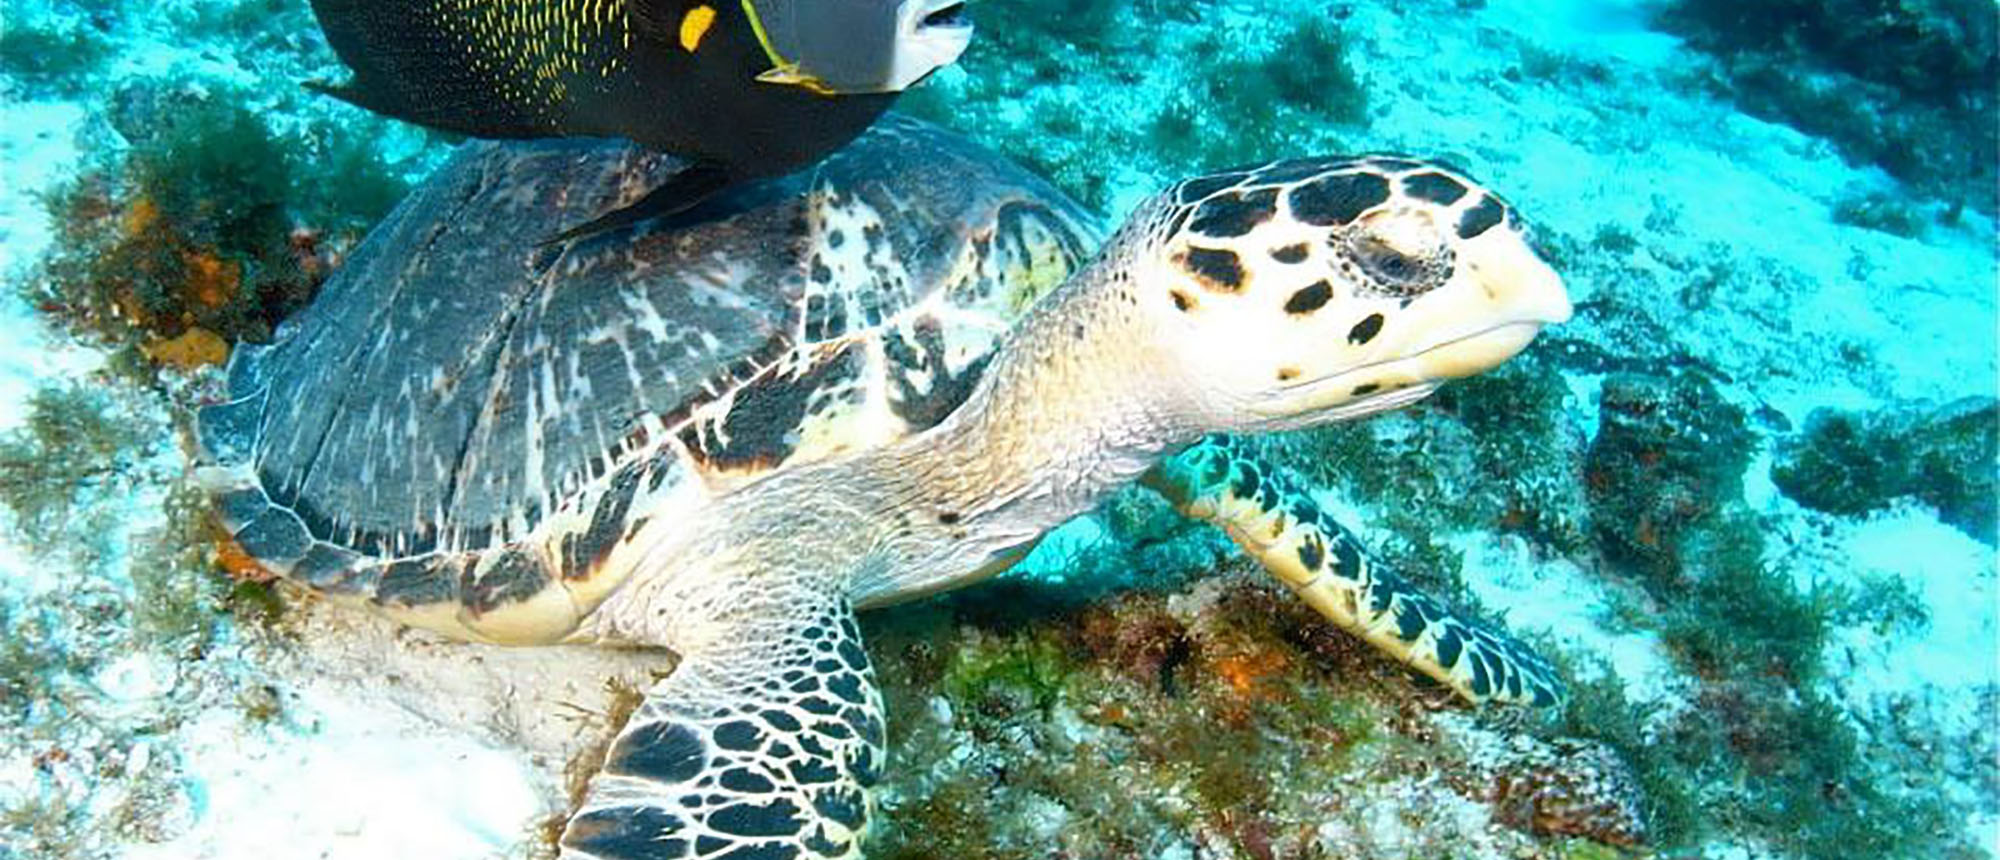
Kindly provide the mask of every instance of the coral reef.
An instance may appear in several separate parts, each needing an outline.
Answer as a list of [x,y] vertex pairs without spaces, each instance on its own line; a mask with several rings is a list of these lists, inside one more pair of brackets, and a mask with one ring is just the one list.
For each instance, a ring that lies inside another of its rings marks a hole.
[[1990,84],[2000,73],[2000,22],[1986,0],[1776,0],[1750,4],[1721,0],[1680,0],[1667,6],[1661,22],[1718,56],[1724,85],[1748,111],[1792,124],[1809,133],[1829,137],[1854,159],[1874,162],[1936,196],[1994,212],[1995,165],[2000,162],[2000,121],[1996,121],[1996,92]]
[[1970,398],[1942,405],[1894,406],[1867,413],[1829,409],[1817,409],[1807,417],[1803,430],[1779,444],[1770,476],[1780,489],[1802,505],[1833,514],[1853,516],[1886,509],[1897,497],[1913,497],[1937,510],[1942,520],[1991,545],[1996,541],[1996,470],[2000,470],[2000,405],[1990,398]]
[[275,131],[261,113],[238,98],[186,80],[143,80],[123,86],[112,98],[111,125],[132,147],[83,173],[48,199],[59,248],[22,288],[33,305],[122,352],[121,366],[140,373],[160,364],[185,369],[221,363],[234,341],[267,339],[276,323],[309,300],[342,248],[353,241],[399,197],[405,185],[358,136],[308,129],[304,134]]
[[1672,577],[1681,570],[1681,543],[1690,529],[1714,516],[1726,502],[1740,497],[1742,473],[1748,462],[1752,443],[1742,410],[1722,399],[1709,379],[1692,372],[1661,378],[1623,372],[1606,377],[1600,391],[1599,429],[1588,450],[1583,476],[1592,512],[1593,527],[1601,547],[1615,560],[1635,565],[1656,577]]
[[[964,592],[926,610],[864,617],[888,700],[895,761],[890,770],[882,857],[1029,858],[1539,856],[1543,842],[1635,846],[1642,838],[1631,774],[1606,748],[1578,741],[1546,741],[1491,726],[1452,707],[1441,691],[1413,696],[1416,677],[1397,670],[1275,586],[1227,573],[1170,593],[1139,591],[1084,604],[1062,590],[1011,577]],[[1418,828],[1382,827],[1384,814],[1426,823]]]

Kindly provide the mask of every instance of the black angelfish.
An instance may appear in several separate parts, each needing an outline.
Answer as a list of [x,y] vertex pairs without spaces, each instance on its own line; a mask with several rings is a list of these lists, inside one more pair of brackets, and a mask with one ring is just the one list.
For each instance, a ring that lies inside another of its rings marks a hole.
[[961,0],[312,0],[313,9],[333,49],[354,73],[348,84],[313,86],[371,111],[437,129],[483,138],[622,137],[690,160],[691,166],[636,202],[557,237],[584,235],[684,210],[727,186],[804,167],[853,139],[887,109],[898,92],[959,57],[972,35]]

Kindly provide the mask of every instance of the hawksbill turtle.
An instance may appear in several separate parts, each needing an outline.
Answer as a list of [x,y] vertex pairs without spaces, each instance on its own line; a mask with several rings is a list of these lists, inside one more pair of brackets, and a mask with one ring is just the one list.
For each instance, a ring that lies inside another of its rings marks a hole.
[[272,345],[241,348],[228,371],[229,398],[197,413],[198,468],[234,541],[265,567],[311,589],[459,639],[515,645],[582,642],[660,648],[678,659],[616,735],[559,840],[563,858],[839,858],[860,856],[885,759],[883,709],[853,613],[965,585],[1015,563],[1046,532],[1134,480],[1161,492],[1184,514],[1216,524],[1326,618],[1475,702],[1553,704],[1563,689],[1551,667],[1504,633],[1457,614],[1379,566],[1314,501],[1303,481],[1229,438],[1354,418],[1417,401],[1444,381],[1495,367],[1570,312],[1564,289],[1501,199],[1454,170],[1387,156],[1286,160],[1182,181],[1144,203],[1101,249],[1098,221],[1048,185],[956,136],[892,117],[809,173],[736,193],[710,219],[549,247],[540,238],[610,196],[641,194],[677,169],[671,158],[604,141],[470,142],[387,218]]

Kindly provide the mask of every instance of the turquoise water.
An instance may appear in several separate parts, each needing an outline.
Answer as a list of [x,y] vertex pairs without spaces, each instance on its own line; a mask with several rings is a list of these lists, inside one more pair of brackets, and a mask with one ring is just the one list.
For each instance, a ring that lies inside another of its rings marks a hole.
[[[1403,411],[1273,439],[1266,454],[1309,480],[1313,497],[1387,567],[1551,657],[1572,691],[1564,706],[1525,713],[1469,706],[1341,633],[1276,588],[1218,532],[1184,522],[1143,491],[1125,492],[1057,532],[1013,574],[944,599],[862,616],[888,703],[890,758],[871,857],[1986,857],[1996,853],[1996,471],[1995,89],[1997,8],[1983,0],[1730,4],[1702,0],[1347,3],[976,0],[974,45],[898,105],[993,149],[1114,221],[1171,181],[1232,166],[1307,155],[1396,151],[1453,165],[1503,195],[1566,284],[1576,313],[1511,362]],[[219,537],[187,462],[189,415],[227,391],[218,362],[301,309],[374,223],[449,156],[458,140],[355,110],[297,85],[342,74],[304,2],[7,2],[0,25],[0,576],[0,857],[549,857],[577,761],[587,775],[616,705],[605,679],[643,688],[659,664],[615,653],[457,648],[262,583]]]

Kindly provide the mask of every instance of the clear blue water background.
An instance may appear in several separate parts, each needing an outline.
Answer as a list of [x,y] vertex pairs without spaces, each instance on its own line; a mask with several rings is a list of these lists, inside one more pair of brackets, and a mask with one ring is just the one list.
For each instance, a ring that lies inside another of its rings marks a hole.
[[[1580,308],[1575,322],[1546,336],[1515,379],[1551,381],[1520,415],[1473,433],[1450,404],[1297,446],[1381,455],[1444,479],[1384,488],[1364,464],[1330,480],[1326,499],[1376,547],[1410,540],[1451,551],[1464,594],[1562,656],[1584,686],[1615,675],[1621,697],[1545,732],[1608,745],[1648,785],[1654,849],[1672,857],[1992,856],[1995,836],[1996,605],[1990,444],[2000,324],[1995,308],[1993,3],[1723,4],[1562,0],[1360,3],[978,0],[981,35],[966,58],[905,99],[904,108],[997,148],[1113,218],[1165,183],[1202,170],[1290,155],[1390,150],[1446,159],[1501,190],[1533,226]],[[215,371],[178,369],[138,386],[121,369],[131,352],[45,313],[61,274],[43,264],[81,246],[44,193],[119,171],[167,116],[199,102],[247,107],[288,158],[277,217],[337,251],[449,149],[449,141],[312,96],[296,83],[338,73],[302,2],[7,2],[0,12],[0,322],[0,427],[13,451],[35,451],[34,392],[77,385],[99,393],[130,439],[65,497],[59,521],[1,510],[0,599],[10,644],[0,654],[0,857],[256,857],[314,844],[339,857],[483,857],[516,853],[559,786],[492,743],[317,682],[292,645],[266,643],[219,586],[174,557],[186,545],[174,424]],[[1606,393],[1629,376],[1703,382],[1673,432],[1741,432],[1746,441],[1720,506],[1758,537],[1755,549],[1666,592],[1606,546],[1640,533],[1590,499],[1591,443],[1606,434]],[[1386,788],[1342,813],[1294,822],[1306,836],[1256,837],[1200,817],[1161,820],[1150,856],[1257,856],[1258,843],[1325,856],[1614,856],[1582,839],[1488,833],[1488,809],[1469,799],[1412,801]],[[1150,578],[1104,545],[1107,519],[1069,526],[1027,565],[1023,578],[1094,595]],[[1836,419],[1863,434],[1816,494],[1781,477]],[[1064,836],[1036,836],[1038,801],[1006,804],[1005,856],[1049,856]],[[1470,524],[1438,514],[1472,486],[1538,505]],[[1478,438],[1506,440],[1513,425],[1532,426],[1506,470],[1479,461]],[[1726,642],[1766,641],[1792,655],[1780,669],[1745,662]],[[195,634],[145,610],[182,600],[204,606]],[[254,718],[264,687],[289,704],[276,724]],[[1273,810],[1307,792],[1274,773]],[[23,473],[0,470],[0,490],[17,499]]]

